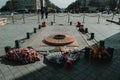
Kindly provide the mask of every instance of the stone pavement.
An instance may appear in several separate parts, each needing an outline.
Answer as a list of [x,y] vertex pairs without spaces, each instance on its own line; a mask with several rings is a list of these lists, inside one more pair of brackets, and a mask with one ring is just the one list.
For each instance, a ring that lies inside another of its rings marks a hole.
[[[87,27],[89,32],[89,33],[94,32],[96,40],[105,40],[105,46],[108,47],[110,46],[111,47],[115,48],[115,50],[112,61],[108,62],[104,61],[95,61],[91,59],[90,58],[86,60],[84,57],[84,54],[81,54],[80,59],[81,60],[77,62],[72,69],[73,70],[67,70],[66,67],[60,68],[57,65],[53,64],[53,65],[46,63],[45,59],[42,57],[41,61],[36,62],[34,63],[23,65],[22,65],[19,63],[15,63],[11,61],[7,61],[2,58],[3,55],[5,55],[4,50],[4,46],[8,45],[13,46],[14,46],[14,40],[19,39],[20,39],[23,37],[25,37],[26,32],[32,32],[34,27],[38,27],[37,20],[37,16],[33,16],[35,17],[30,17],[26,19],[26,23],[22,25],[22,21],[18,22],[15,24],[9,24],[2,27],[0,27],[0,40],[1,46],[0,51],[1,49],[0,66],[0,80],[120,80],[120,56],[119,52],[120,48],[119,42],[120,44],[120,38],[119,40],[120,34],[120,26],[115,24],[110,23],[105,21],[104,17],[100,19],[100,24],[97,24],[97,18],[95,17],[86,17],[85,20],[84,27]],[[79,49],[81,49],[87,46],[87,45],[83,39],[82,41],[82,39],[76,28],[74,26],[78,21],[82,22],[82,17],[76,19],[75,17],[71,18],[71,21],[73,21],[73,25],[71,27],[67,22],[67,17],[57,17],[56,19],[56,23],[52,26],[51,27],[50,23],[53,19],[53,16],[49,16],[49,19],[45,19],[40,22],[45,21],[46,21],[48,26],[45,28],[38,31],[37,32],[36,34],[32,35],[32,37],[31,39],[26,41],[25,43],[21,44],[22,47],[31,46],[38,46],[44,38],[46,36],[49,34],[59,33],[60,32],[73,35],[77,40],[80,46],[79,45]],[[46,50],[47,49],[51,49],[55,47],[48,47],[50,46],[44,47],[41,46],[38,48],[35,49],[42,49]],[[67,15],[65,14],[59,14],[62,15]],[[74,47],[69,47],[72,48]]]

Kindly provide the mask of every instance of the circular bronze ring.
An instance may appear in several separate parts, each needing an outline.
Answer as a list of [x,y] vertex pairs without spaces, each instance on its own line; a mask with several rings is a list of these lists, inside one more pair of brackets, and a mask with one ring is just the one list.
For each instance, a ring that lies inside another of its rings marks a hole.
[[73,42],[74,42],[74,37],[73,37],[69,35],[65,35],[61,37],[61,35],[59,39],[58,40],[58,35],[56,40],[55,36],[57,35],[51,35],[46,37],[45,36],[44,42],[45,40],[45,43],[52,45],[54,45],[59,46],[69,44]]

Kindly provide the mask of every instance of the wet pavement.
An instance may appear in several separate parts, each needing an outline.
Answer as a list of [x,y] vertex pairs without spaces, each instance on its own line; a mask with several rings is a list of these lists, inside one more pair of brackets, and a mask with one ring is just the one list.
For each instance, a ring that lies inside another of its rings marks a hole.
[[[61,68],[58,66],[54,64],[51,64],[53,65],[47,63],[41,54],[40,53],[41,59],[42,60],[34,63],[23,65],[19,63],[16,63],[11,61],[7,61],[2,58],[3,55],[5,55],[4,48],[6,46],[10,46],[14,47],[15,46],[15,42],[13,41],[26,37],[26,33],[29,32],[33,32],[33,28],[38,28],[38,21],[37,16],[30,17],[25,19],[26,23],[24,25],[21,20],[18,21],[14,24],[11,23],[4,26],[0,26],[0,52],[1,50],[0,59],[0,80],[102,80],[100,79],[104,80],[108,79],[109,80],[120,80],[120,56],[119,52],[120,48],[120,38],[119,40],[120,34],[120,26],[112,23],[106,22],[106,18],[102,18],[101,17],[99,25],[97,22],[98,17],[90,17],[90,15],[85,17],[85,21],[83,24],[83,17],[76,17],[81,15],[77,14],[73,14],[70,19],[73,23],[73,25],[71,26],[69,25],[68,20],[68,16],[65,16],[68,14],[57,14],[56,19],[56,20],[53,26],[51,26],[51,21],[53,21],[53,15],[49,15],[49,19],[45,19],[41,20],[40,18],[40,23],[44,21],[46,21],[47,25],[47,27],[40,30],[37,30],[37,33],[32,35],[30,39],[21,44],[21,47],[34,46],[32,47],[38,50],[47,50],[55,48],[53,47],[47,46],[45,47],[40,45],[45,36],[52,34],[61,32],[66,34],[70,34],[74,36],[77,40],[79,44],[79,47],[77,48],[81,49],[87,46],[87,45],[83,39],[81,37],[79,33],[75,27],[75,25],[79,20],[83,25],[84,23],[84,27],[88,28],[89,33],[93,32],[94,34],[95,32],[95,37],[97,41],[102,40],[106,41],[105,42],[105,46],[107,47],[111,47],[115,48],[115,51],[112,60],[107,62],[108,61],[97,61],[90,58],[86,59],[84,58],[84,54],[82,53],[80,57],[80,60],[74,64],[74,67],[70,70],[66,69],[66,67],[65,66]],[[67,47],[70,48],[75,48],[73,47]],[[36,47],[37,45],[37,49]]]

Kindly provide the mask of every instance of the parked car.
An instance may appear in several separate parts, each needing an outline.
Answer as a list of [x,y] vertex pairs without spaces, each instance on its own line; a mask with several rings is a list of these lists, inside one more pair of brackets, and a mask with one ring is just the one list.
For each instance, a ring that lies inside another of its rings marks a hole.
[[1,12],[1,15],[11,15],[11,12]]
[[112,14],[112,11],[103,11],[102,14]]

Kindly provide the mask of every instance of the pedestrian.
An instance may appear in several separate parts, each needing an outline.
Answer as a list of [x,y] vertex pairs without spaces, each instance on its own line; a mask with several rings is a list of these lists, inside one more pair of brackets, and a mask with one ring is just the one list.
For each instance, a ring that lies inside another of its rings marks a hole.
[[45,18],[44,17],[44,8],[41,8],[41,19]]
[[47,20],[48,17],[48,8],[46,7],[45,10],[45,14]]

